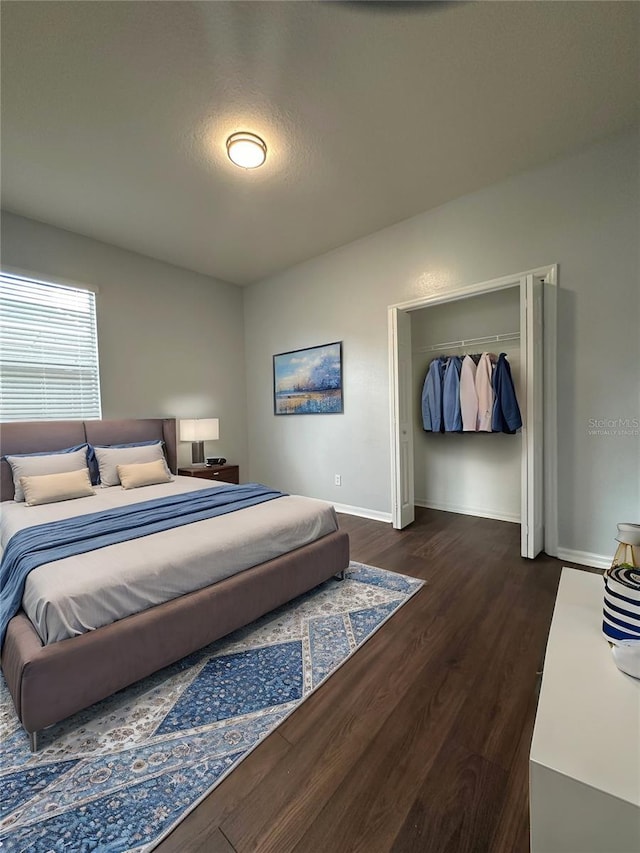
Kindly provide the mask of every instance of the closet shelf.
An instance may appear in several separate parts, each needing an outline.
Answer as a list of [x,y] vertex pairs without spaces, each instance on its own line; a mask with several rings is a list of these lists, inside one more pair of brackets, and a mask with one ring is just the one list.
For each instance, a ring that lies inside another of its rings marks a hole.
[[415,348],[412,352],[419,353],[423,353],[462,348],[493,343],[520,340],[520,332],[508,333],[468,339],[457,341],[453,341],[445,342],[429,346]]

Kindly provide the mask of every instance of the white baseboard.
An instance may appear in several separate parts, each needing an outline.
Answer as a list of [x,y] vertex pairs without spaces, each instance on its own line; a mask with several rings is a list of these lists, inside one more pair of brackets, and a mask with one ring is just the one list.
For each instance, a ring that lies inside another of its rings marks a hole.
[[357,516],[373,520],[391,523],[392,519],[391,513],[374,510],[348,505],[333,503],[336,512]]
[[512,523],[521,523],[520,515],[509,513],[500,513],[489,511],[485,508],[454,504],[442,502],[435,502],[418,499],[415,499],[414,504],[421,507],[462,514],[504,521]]
[[611,566],[612,560],[612,556],[607,556],[594,553],[574,550],[558,547],[556,556],[562,560],[600,569],[607,569]]

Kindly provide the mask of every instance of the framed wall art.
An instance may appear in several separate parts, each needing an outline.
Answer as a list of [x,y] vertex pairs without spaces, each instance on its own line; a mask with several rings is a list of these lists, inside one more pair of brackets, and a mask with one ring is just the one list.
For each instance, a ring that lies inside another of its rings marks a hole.
[[274,391],[274,415],[322,414],[343,413],[342,366],[342,341],[327,344],[279,354],[273,355]]

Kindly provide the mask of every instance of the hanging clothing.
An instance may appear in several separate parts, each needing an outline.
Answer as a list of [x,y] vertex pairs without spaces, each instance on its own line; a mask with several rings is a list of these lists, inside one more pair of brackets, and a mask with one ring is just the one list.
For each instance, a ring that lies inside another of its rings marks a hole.
[[425,431],[439,432],[443,430],[442,403],[442,389],[446,358],[440,357],[433,360],[429,366],[423,387],[421,403],[422,407],[423,427]]
[[460,398],[460,378],[462,363],[461,357],[457,356],[450,356],[446,364],[443,381],[443,412],[444,430],[447,432],[462,432],[462,427],[461,407]]
[[476,431],[477,427],[478,407],[478,398],[476,390],[476,373],[477,369],[475,361],[471,355],[466,355],[462,362],[460,378],[460,401],[462,424],[463,431]]
[[478,401],[477,431],[492,432],[492,415],[494,399],[494,394],[492,382],[493,370],[492,355],[489,353],[483,353],[477,366],[476,377],[476,390]]
[[492,431],[514,434],[522,425],[522,421],[509,364],[505,353],[500,353],[497,363],[494,370],[493,379],[494,401],[492,411]]

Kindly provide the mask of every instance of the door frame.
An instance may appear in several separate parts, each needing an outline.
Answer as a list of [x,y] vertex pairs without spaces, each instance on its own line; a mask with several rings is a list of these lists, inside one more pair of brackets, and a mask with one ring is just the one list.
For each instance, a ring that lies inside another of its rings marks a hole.
[[[544,551],[551,556],[557,556],[558,540],[557,469],[557,298],[558,264],[550,264],[536,268],[440,293],[390,305],[388,309],[388,320],[391,462],[391,494],[392,522],[395,527],[401,527],[400,516],[403,489],[400,450],[398,352],[398,314],[411,312],[421,309],[518,286],[522,292],[527,276],[532,276],[543,283],[543,398],[544,460],[544,492],[542,497],[544,524]],[[530,492],[526,471],[532,470],[526,455],[529,442],[523,442],[523,475],[522,490]],[[525,413],[528,428],[533,428],[533,411]],[[413,475],[413,448],[411,444],[408,464]],[[526,328],[521,328],[521,347],[526,346]],[[524,521],[525,508],[523,504],[520,515]]]

